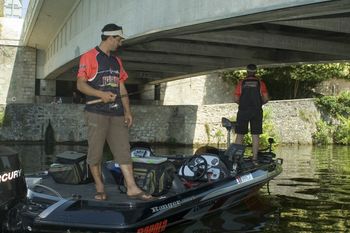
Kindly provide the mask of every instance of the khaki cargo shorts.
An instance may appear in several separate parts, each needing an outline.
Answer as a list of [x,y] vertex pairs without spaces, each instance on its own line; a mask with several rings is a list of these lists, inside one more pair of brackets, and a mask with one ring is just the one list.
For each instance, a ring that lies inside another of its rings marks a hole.
[[113,155],[115,161],[120,164],[131,164],[132,162],[130,152],[129,135],[129,131],[127,126],[125,125],[123,116],[109,116],[88,112],[86,110],[85,115],[88,127],[88,151],[87,160],[88,164],[93,165],[98,164],[102,162],[103,152],[104,145],[106,140],[108,144]]

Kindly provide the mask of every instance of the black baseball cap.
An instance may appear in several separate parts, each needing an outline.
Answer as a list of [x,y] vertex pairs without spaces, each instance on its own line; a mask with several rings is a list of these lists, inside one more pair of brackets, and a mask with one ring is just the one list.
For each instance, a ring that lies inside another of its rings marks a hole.
[[256,72],[257,68],[258,67],[254,64],[251,64],[247,65],[247,71],[250,72]]

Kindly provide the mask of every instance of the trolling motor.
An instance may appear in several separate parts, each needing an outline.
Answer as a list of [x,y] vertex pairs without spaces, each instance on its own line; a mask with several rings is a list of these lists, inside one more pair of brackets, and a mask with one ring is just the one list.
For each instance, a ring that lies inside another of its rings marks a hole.
[[272,138],[268,138],[268,143],[269,143],[268,147],[267,147],[263,149],[258,151],[258,159],[259,163],[271,163],[271,162],[276,156],[276,155],[272,150],[272,144],[275,143],[274,139]]
[[273,138],[269,138],[268,140],[269,144],[269,152],[272,152],[272,144],[275,142]]

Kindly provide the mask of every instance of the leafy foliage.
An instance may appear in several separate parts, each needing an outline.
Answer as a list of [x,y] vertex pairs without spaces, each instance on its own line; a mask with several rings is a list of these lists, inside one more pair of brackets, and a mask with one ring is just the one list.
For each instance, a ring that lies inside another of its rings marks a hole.
[[[271,99],[290,99],[312,97],[318,96],[311,90],[320,82],[333,78],[350,79],[349,70],[350,72],[350,63],[336,63],[332,64],[319,64],[297,65],[282,67],[258,69],[257,76],[261,77],[267,85]],[[246,76],[246,72],[242,70],[235,71],[225,72],[222,75],[223,80],[233,85],[237,84],[238,81]]]
[[223,130],[218,129],[220,130],[218,130],[215,132],[215,136],[214,136],[216,139],[217,143],[217,147],[219,147],[220,144],[222,139],[223,139],[224,135],[225,134],[221,131]]
[[[328,126],[325,122],[320,122],[317,126],[317,130],[314,135],[315,143],[328,144],[330,140],[326,139],[327,135],[333,139],[333,142],[337,144],[350,145],[350,91],[340,93],[338,96],[325,96],[320,98],[315,101],[316,104],[322,111],[327,113],[335,119],[336,119],[333,124]],[[333,128],[336,130],[330,130],[326,128]]]
[[335,130],[333,135],[334,141],[335,143],[345,145],[350,145],[350,118],[341,117],[341,115],[339,118],[341,122],[340,124],[336,126],[336,130]]
[[313,136],[314,143],[316,144],[320,144],[324,145],[331,144],[333,143],[332,136],[332,126],[321,120],[319,120],[316,124],[316,131]]
[[346,92],[342,92],[337,96],[326,96],[319,98],[315,100],[316,105],[323,111],[328,113],[332,116],[336,118],[338,115],[346,117],[350,117],[350,91],[344,91]]

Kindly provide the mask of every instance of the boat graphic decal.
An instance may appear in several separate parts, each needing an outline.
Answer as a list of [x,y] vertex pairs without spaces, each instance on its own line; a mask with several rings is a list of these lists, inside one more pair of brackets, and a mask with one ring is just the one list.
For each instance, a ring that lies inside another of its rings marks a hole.
[[181,200],[179,200],[174,202],[173,202],[158,206],[152,207],[151,209],[153,214],[154,213],[155,213],[162,210],[169,209],[177,207],[181,205]]
[[243,183],[253,184],[254,183],[258,183],[270,176],[274,175],[273,174],[272,172],[269,176],[266,171],[259,170],[255,172],[254,173],[254,179],[252,173],[247,174],[240,176],[238,176],[230,182],[229,182],[224,186],[226,187],[222,187],[218,190],[214,190],[212,191],[201,199],[201,201],[207,200],[215,197],[221,195],[223,195],[229,192],[233,192],[245,186],[246,184],[243,185]]
[[240,184],[253,180],[253,177],[251,173],[241,176],[237,176],[236,179],[237,183]]
[[0,183],[2,183],[13,180],[20,177],[21,175],[21,169],[17,170],[1,174],[0,177]]
[[167,227],[168,221],[167,219],[164,220],[150,225],[144,226],[146,227],[139,228],[137,229],[137,233],[159,233],[165,231],[166,227]]

